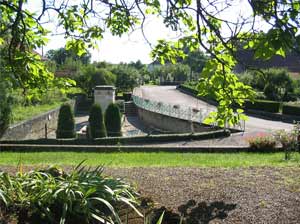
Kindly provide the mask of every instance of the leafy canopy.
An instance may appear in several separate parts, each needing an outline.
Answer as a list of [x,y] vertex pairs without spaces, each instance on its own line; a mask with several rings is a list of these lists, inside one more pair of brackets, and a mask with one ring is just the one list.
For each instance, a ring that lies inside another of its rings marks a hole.
[[[291,49],[299,50],[299,24],[300,4],[298,0],[250,0],[239,6],[240,0],[230,0],[223,2],[207,0],[203,1],[179,0],[152,0],[138,1],[132,0],[126,1],[118,0],[114,1],[106,0],[92,1],[94,0],[66,1],[34,0],[35,4],[40,3],[41,7],[37,13],[27,9],[25,4],[33,1],[27,0],[0,0],[0,10],[1,14],[0,27],[1,56],[5,59],[6,70],[10,73],[7,77],[10,81],[26,87],[44,87],[52,81],[53,75],[47,71],[39,56],[32,51],[37,48],[47,44],[47,35],[55,32],[44,29],[44,23],[48,21],[48,17],[57,18],[58,25],[67,40],[66,49],[76,51],[79,56],[86,53],[87,48],[95,46],[96,40],[100,40],[107,28],[113,35],[119,36],[139,27],[143,30],[147,20],[152,14],[161,18],[166,27],[181,34],[177,41],[159,40],[152,52],[152,57],[162,63],[166,61],[175,62],[178,57],[186,57],[186,48],[191,52],[202,48],[211,56],[203,70],[203,78],[199,83],[198,88],[201,94],[213,94],[220,103],[217,114],[213,114],[207,122],[217,122],[220,126],[227,122],[235,124],[241,119],[240,110],[236,114],[231,105],[242,105],[245,98],[254,99],[254,93],[250,87],[238,81],[237,77],[231,72],[238,60],[236,53],[238,48],[254,49],[256,58],[268,59],[275,54],[284,56]],[[243,14],[236,13],[236,4],[240,8],[246,8],[249,13]],[[262,20],[266,27],[264,31],[258,22]],[[236,14],[235,19],[225,17],[229,14]]]

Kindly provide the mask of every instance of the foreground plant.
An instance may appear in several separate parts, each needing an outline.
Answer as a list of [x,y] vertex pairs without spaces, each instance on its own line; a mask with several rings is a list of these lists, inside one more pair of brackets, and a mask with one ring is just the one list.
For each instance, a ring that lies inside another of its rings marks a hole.
[[137,193],[132,187],[121,180],[103,176],[103,167],[99,167],[92,169],[87,169],[83,166],[79,165],[68,174],[59,168],[52,167],[45,170],[33,171],[23,174],[20,172],[14,176],[4,173],[0,173],[0,214],[6,216],[16,216],[17,223],[70,223],[74,224],[101,223],[121,223],[118,211],[121,207],[131,208],[141,215],[136,208],[137,202]]

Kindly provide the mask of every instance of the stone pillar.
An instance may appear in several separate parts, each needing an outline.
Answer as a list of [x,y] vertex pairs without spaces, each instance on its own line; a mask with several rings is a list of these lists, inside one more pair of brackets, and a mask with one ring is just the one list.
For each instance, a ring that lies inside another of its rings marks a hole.
[[115,89],[117,89],[113,86],[110,86],[105,85],[101,86],[96,86],[94,90],[94,103],[96,103],[100,105],[102,109],[102,110],[104,114],[106,109],[110,103],[114,103],[115,101]]

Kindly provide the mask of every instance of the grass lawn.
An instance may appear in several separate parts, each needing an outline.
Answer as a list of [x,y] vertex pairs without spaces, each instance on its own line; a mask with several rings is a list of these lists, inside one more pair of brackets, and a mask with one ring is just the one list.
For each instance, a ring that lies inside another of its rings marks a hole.
[[12,114],[13,119],[13,123],[17,123],[24,120],[31,118],[34,116],[39,115],[46,112],[59,107],[64,102],[55,102],[51,104],[36,105],[34,106],[29,106],[25,107],[21,106],[17,106],[13,107],[13,116]]
[[283,161],[284,155],[283,153],[269,153],[265,154],[247,153],[168,153],[164,152],[152,153],[108,153],[64,152],[30,152],[26,153],[16,152],[0,152],[0,165],[17,165],[20,161],[24,165],[44,165],[48,164],[65,165],[76,165],[83,160],[87,160],[84,164],[94,166],[102,164],[106,166],[117,167],[229,167],[271,166],[300,166],[300,153],[294,153],[291,161]]

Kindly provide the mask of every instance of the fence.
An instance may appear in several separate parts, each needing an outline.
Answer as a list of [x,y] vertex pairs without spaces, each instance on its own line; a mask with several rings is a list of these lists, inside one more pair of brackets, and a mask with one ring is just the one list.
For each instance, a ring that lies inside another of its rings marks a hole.
[[133,101],[137,107],[153,112],[172,117],[201,123],[208,115],[212,110],[204,109],[199,109],[188,107],[181,108],[180,105],[171,105],[171,104],[154,101],[142,98],[138,96],[132,96]]
[[[208,116],[210,112],[214,111],[216,111],[210,108],[194,108],[186,106],[179,105],[175,105],[156,101],[143,98],[140,96],[142,95],[139,89],[135,88],[132,97],[132,99],[135,105],[140,108],[153,112],[172,117],[190,121],[199,123],[203,123],[204,119]],[[245,129],[245,121],[239,121],[241,122],[237,125],[233,126],[225,125],[225,128],[229,128],[236,129],[242,131],[246,130]],[[213,124],[213,126],[218,126],[215,124]]]

